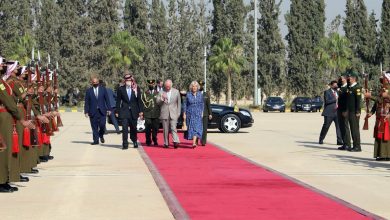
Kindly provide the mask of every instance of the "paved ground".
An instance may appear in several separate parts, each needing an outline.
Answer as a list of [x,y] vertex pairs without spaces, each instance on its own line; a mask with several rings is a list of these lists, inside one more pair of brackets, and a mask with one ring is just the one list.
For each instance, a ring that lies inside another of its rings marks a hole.
[[[28,183],[19,184],[20,192],[0,195],[0,211],[2,220],[15,219],[174,219],[154,182],[138,151],[133,149],[126,151],[120,150],[121,139],[120,135],[112,134],[106,136],[106,144],[101,146],[90,146],[91,136],[89,122],[81,113],[63,113],[64,128],[55,136],[53,154],[56,160],[41,165],[40,173]],[[324,145],[317,145],[318,136],[322,123],[321,113],[254,113],[255,127],[241,130],[239,134],[222,134],[213,129],[209,135],[209,140],[247,158],[293,177],[373,213],[390,219],[390,177],[390,162],[377,162],[372,159],[373,146],[372,131],[362,131],[363,152],[358,153],[342,152],[337,150],[334,126],[330,130]]]

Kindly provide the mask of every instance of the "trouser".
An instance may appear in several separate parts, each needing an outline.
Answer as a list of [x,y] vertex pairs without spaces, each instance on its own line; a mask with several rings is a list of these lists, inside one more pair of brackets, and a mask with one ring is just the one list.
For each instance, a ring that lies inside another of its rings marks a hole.
[[122,121],[122,130],[123,128],[122,136],[122,140],[123,146],[128,146],[128,140],[129,126],[130,128],[130,138],[133,143],[136,142],[137,142],[137,119],[127,118],[123,118]]
[[350,148],[351,144],[351,140],[350,131],[349,121],[348,118],[343,116],[341,111],[338,111],[338,118],[340,126],[340,131],[343,141],[345,147]]
[[157,143],[157,135],[159,127],[160,121],[158,118],[145,118],[145,133],[146,143],[147,145],[151,144],[151,140],[153,140],[154,143]]
[[[115,116],[115,114],[110,114],[110,116],[109,116],[113,125],[114,125],[116,131],[119,132],[119,127],[118,122]],[[114,107],[113,112],[115,112],[115,108]]]
[[348,121],[350,125],[351,134],[353,142],[353,148],[360,149],[361,149],[360,136],[360,132],[359,121],[360,117],[356,117],[356,114],[353,112],[348,112]]
[[322,141],[324,140],[330,127],[332,123],[333,122],[334,122],[336,130],[337,139],[337,143],[343,143],[343,139],[340,130],[340,128],[337,114],[333,115],[335,116],[324,116],[324,121],[320,134],[319,140]]
[[162,119],[163,130],[164,138],[164,145],[169,145],[169,131],[171,131],[174,144],[175,143],[180,143],[180,141],[177,132],[177,120],[171,119]]
[[203,131],[201,143],[203,145],[205,145],[207,141],[207,135],[208,121],[208,119],[209,121],[208,116],[203,116]]
[[96,144],[97,143],[99,142],[99,138],[102,138],[105,132],[106,122],[106,116],[104,115],[99,111],[94,115],[90,117],[90,119],[91,126],[93,133],[93,140]]

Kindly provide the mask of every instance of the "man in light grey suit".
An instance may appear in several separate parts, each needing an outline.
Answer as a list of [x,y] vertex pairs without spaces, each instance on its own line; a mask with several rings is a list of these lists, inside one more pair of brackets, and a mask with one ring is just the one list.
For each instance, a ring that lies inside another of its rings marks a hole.
[[181,101],[180,94],[178,90],[172,87],[172,81],[168,79],[164,84],[164,88],[159,94],[157,98],[157,102],[161,107],[160,119],[162,123],[163,127],[164,139],[164,148],[168,148],[169,142],[169,130],[171,130],[175,150],[180,142],[177,132],[177,121],[181,113]]

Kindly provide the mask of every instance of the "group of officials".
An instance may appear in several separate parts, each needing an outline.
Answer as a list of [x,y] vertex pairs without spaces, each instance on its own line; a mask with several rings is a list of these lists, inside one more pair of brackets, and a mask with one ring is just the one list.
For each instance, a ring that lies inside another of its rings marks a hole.
[[[390,96],[388,92],[390,79],[390,72],[383,72],[379,80],[381,85],[377,95],[373,96],[370,91],[363,91],[362,87],[358,82],[359,75],[352,70],[348,70],[340,76],[339,81],[332,81],[329,85],[330,88],[324,92],[324,109],[322,115],[325,119],[320,133],[319,144],[323,144],[325,137],[332,122],[335,124],[337,137],[337,144],[340,145],[339,150],[347,150],[353,152],[361,152],[360,133],[360,127],[359,123],[361,114],[361,107],[362,99],[375,101],[371,111],[367,112],[366,119],[370,118],[373,115],[377,116],[374,129],[374,137],[375,141],[374,148],[374,158],[378,161],[390,161],[390,129],[389,125],[390,111]],[[353,141],[351,146],[351,136]]]
[[[147,146],[158,146],[158,131],[161,123],[163,128],[164,148],[169,148],[170,143],[169,138],[169,133],[171,133],[173,146],[176,149],[180,146],[180,141],[177,130],[177,122],[183,112],[183,130],[186,130],[186,138],[193,141],[192,147],[195,148],[198,144],[198,140],[201,140],[201,145],[205,147],[207,139],[207,130],[208,120],[211,120],[212,114],[210,104],[210,96],[203,91],[204,82],[192,82],[188,92],[173,88],[172,81],[168,79],[163,83],[160,79],[156,85],[156,80],[147,80],[147,87],[143,92],[130,72],[124,74],[123,81],[116,91],[115,106],[111,100],[115,98],[101,84],[97,78],[93,77],[91,81],[92,87],[86,91],[84,113],[90,120],[93,136],[92,146],[101,143],[105,143],[104,135],[106,130],[106,115],[110,115],[112,119],[118,118],[122,124],[122,150],[128,149],[129,143],[128,138],[130,132],[130,139],[134,148],[138,148],[137,126],[138,120],[145,120],[145,138]],[[117,132],[120,133],[117,127]]]
[[57,94],[59,89],[53,79],[53,72],[49,69],[50,65],[48,63],[44,74],[40,74],[40,69],[39,62],[33,63],[28,67],[19,65],[19,61],[7,61],[0,56],[0,193],[8,193],[17,191],[19,190],[10,183],[21,182],[28,182],[30,179],[23,174],[35,174],[39,172],[37,165],[42,162],[47,162],[53,158],[50,154],[52,146],[50,139],[58,129],[58,126],[62,126],[56,106],[58,102]]

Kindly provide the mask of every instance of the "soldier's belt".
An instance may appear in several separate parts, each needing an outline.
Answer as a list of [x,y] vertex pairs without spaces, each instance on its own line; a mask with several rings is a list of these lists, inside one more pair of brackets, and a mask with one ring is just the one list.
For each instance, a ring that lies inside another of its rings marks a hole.
[[4,106],[0,106],[0,112],[8,112],[8,111]]

